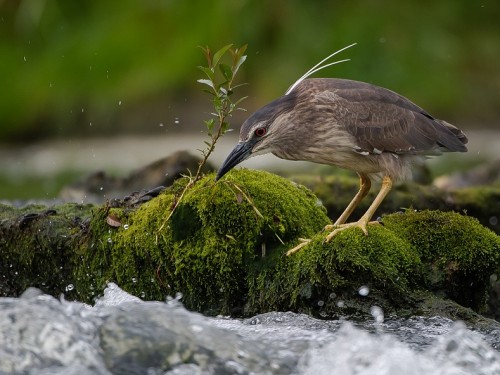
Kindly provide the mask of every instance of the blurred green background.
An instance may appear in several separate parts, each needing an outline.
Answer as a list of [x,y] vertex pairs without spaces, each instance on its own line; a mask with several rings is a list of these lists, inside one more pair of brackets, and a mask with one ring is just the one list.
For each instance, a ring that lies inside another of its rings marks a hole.
[[249,83],[244,92],[251,97],[244,106],[251,111],[280,95],[301,75],[317,62],[332,52],[354,42],[359,44],[339,55],[339,59],[350,58],[350,62],[337,65],[321,72],[321,76],[341,77],[371,82],[399,92],[434,114],[464,129],[496,128],[500,117],[500,2],[496,0],[395,1],[391,0],[368,1],[240,0],[123,0],[119,2],[102,0],[73,1],[63,0],[0,0],[0,148],[49,139],[134,135],[164,134],[166,126],[170,132],[199,132],[210,108],[196,81],[200,74],[196,67],[205,63],[198,45],[208,45],[215,50],[229,43],[249,45],[241,79]]
[[250,44],[244,77],[254,101],[262,103],[281,94],[296,78],[329,53],[355,41],[357,46],[343,53],[340,58],[352,58],[351,62],[331,68],[321,74],[369,81],[402,93],[433,113],[466,127],[491,126],[500,118],[500,2],[461,0],[437,1],[310,1],[288,0],[269,1],[245,0],[210,1],[164,0],[81,1],[53,0],[5,0],[0,2],[0,66],[2,85],[0,96],[0,140],[5,141],[22,141],[61,135],[84,135],[126,131],[140,133],[157,130],[159,122],[173,112],[172,105],[196,100],[198,91],[195,82],[199,74],[195,67],[203,63],[198,45],[210,45],[214,50],[227,43]]

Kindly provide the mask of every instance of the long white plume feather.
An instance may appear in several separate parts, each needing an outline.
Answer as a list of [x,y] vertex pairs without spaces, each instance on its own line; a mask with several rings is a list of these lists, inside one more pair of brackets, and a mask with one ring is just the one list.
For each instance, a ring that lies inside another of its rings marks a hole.
[[303,75],[286,91],[285,95],[286,95],[290,94],[297,85],[305,79],[311,75],[327,67],[340,63],[345,62],[350,60],[351,59],[346,59],[333,62],[324,65],[320,65],[332,57],[337,54],[357,44],[358,43],[354,43],[352,44],[347,46],[339,50],[338,50],[322,60],[314,66]]

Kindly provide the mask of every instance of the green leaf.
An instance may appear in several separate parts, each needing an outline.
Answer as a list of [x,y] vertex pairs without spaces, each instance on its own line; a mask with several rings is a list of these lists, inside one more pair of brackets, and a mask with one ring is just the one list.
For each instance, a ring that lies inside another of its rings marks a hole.
[[220,97],[219,96],[215,96],[213,101],[214,105],[214,107],[216,110],[219,114],[222,109],[222,101]]
[[221,63],[220,65],[219,63],[219,68],[222,74],[227,81],[231,81],[233,77],[233,72],[231,68],[226,64]]
[[212,61],[211,51],[208,46],[204,47],[202,46],[198,46],[203,52],[204,55],[207,61],[210,70],[213,66]]
[[232,72],[233,72],[233,76],[236,75],[236,74],[241,66],[246,60],[247,56],[245,55],[240,57],[234,66]]
[[213,57],[213,67],[217,66],[220,60],[225,53],[231,48],[233,44],[229,44],[216,51]]
[[248,85],[248,83],[242,83],[237,85],[236,85],[232,87],[233,90],[240,87]]
[[213,128],[215,124],[215,123],[214,119],[208,119],[210,120],[205,120],[205,123],[208,130],[211,131]]
[[212,81],[214,81],[214,70],[206,67],[200,66],[198,66],[198,70],[199,69],[203,72],[204,72],[207,77]]
[[236,107],[244,100],[248,98],[248,96],[245,96],[241,98],[234,103],[235,108]]
[[208,85],[210,87],[215,90],[215,88],[212,81],[207,79],[199,79],[196,81],[202,84]]
[[243,56],[248,46],[249,45],[245,44],[244,45],[237,49],[236,50],[235,52],[237,57],[240,58]]

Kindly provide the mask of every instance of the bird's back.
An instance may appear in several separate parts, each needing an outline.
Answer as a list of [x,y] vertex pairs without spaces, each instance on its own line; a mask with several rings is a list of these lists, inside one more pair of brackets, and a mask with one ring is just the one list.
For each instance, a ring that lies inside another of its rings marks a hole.
[[441,152],[453,151],[466,152],[467,139],[464,133],[456,127],[444,121],[435,118],[405,97],[387,89],[367,83],[343,79],[323,78],[307,79],[300,83],[290,95],[297,95],[297,108],[311,106],[311,110],[319,112],[315,117],[335,124],[343,128],[352,138],[355,143],[353,147],[361,153],[372,153],[391,152],[397,154],[437,154]]

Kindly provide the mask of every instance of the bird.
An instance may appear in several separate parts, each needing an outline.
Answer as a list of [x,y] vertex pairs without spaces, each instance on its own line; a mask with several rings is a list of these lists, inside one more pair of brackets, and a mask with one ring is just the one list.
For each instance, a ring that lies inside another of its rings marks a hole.
[[[328,242],[341,231],[354,227],[359,228],[368,236],[368,225],[380,223],[371,220],[378,207],[390,191],[395,181],[410,178],[412,166],[430,156],[439,155],[445,152],[466,152],[468,139],[462,130],[451,124],[435,117],[405,97],[393,91],[370,83],[338,78],[307,78],[308,73],[316,71],[314,67],[294,84],[285,94],[259,109],[249,116],[241,126],[238,143],[226,158],[216,175],[216,182],[236,165],[253,156],[270,153],[282,159],[306,161],[335,166],[356,172],[359,177],[359,190],[337,220],[323,229],[329,232],[324,241]],[[365,213],[356,222],[346,222],[353,211],[368,193],[374,178],[381,178],[380,190]],[[300,244],[286,253],[290,255],[305,246],[310,240],[305,240]]]

